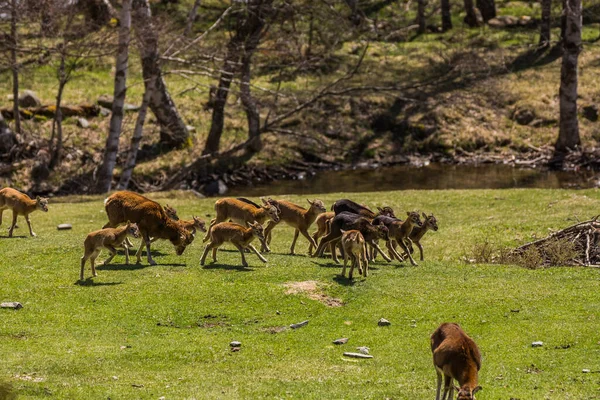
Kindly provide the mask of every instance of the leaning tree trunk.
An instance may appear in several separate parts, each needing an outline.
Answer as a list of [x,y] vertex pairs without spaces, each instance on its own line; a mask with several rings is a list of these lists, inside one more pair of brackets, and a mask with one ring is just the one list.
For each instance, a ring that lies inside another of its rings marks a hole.
[[137,155],[140,143],[143,136],[143,125],[144,127],[150,96],[151,98],[151,89],[147,88],[144,94],[142,103],[139,111],[130,145],[130,150],[117,187],[118,190],[125,190],[127,189],[134,169],[136,165]]
[[476,4],[480,12],[484,22],[486,22],[496,17],[497,13],[496,14],[496,9],[495,0],[477,0]]
[[13,111],[15,126],[15,132],[20,133],[21,131],[21,127],[19,109],[19,78],[17,54],[18,41],[17,30],[17,17],[18,11],[17,7],[18,5],[17,0],[12,0],[11,5],[11,65],[13,80]]
[[190,33],[192,29],[193,24],[195,21],[197,15],[197,11],[200,5],[201,1],[202,0],[195,0],[195,1],[188,15],[186,26],[184,32],[184,36],[188,36]]
[[450,4],[450,0],[441,0],[441,11],[442,27],[442,31],[445,32],[451,29],[452,29],[451,9]]
[[97,192],[102,193],[110,191],[112,182],[114,168],[119,147],[119,139],[122,129],[123,111],[126,94],[126,83],[128,63],[128,52],[130,36],[131,10],[131,0],[123,0],[122,7],[119,34],[119,39],[116,63],[116,68],[114,86],[114,98],[110,123],[109,133],[107,139],[104,153],[103,162],[98,171],[96,188]]
[[159,64],[158,35],[151,19],[151,11],[148,0],[133,0],[133,21],[139,41],[143,77],[147,89],[149,84],[153,89],[148,105],[155,115],[158,123],[161,127],[160,136],[160,143],[168,149],[184,146],[189,143],[189,132],[178,111],[166,87]]
[[561,72],[561,80],[559,93],[560,109],[559,136],[555,146],[555,153],[559,156],[564,155],[567,151],[576,149],[580,144],[580,140],[577,113],[578,81],[578,57],[582,47],[581,31],[582,27],[582,15],[581,0],[565,0],[564,4],[565,8],[563,14],[565,17],[565,35],[563,38],[563,54]]
[[545,47],[549,46],[550,42],[551,34],[551,0],[541,0],[541,13],[540,30],[540,34],[539,47]]
[[[53,148],[48,168],[52,170],[59,164],[62,158],[63,145],[62,122],[62,114],[61,105],[64,88],[68,80],[66,75],[65,66],[66,50],[61,46],[60,51],[61,58],[58,75],[59,77],[59,85],[56,100],[56,108],[50,144]],[[54,146],[54,140],[56,138],[56,143]],[[56,131],[56,136],[55,135],[55,129]]]
[[425,33],[426,29],[426,21],[425,12],[426,4],[426,0],[418,0],[418,9],[417,18],[418,28],[417,33],[421,34]]
[[224,126],[224,111],[229,91],[238,63],[240,51],[240,36],[237,34],[229,41],[227,53],[222,69],[218,87],[212,101],[212,106],[213,110],[210,130],[205,145],[202,155],[219,152],[220,142]]
[[466,16],[465,15],[464,22],[470,27],[476,27],[480,26],[480,22],[478,16],[478,12],[474,6],[473,0],[464,0],[464,5]]

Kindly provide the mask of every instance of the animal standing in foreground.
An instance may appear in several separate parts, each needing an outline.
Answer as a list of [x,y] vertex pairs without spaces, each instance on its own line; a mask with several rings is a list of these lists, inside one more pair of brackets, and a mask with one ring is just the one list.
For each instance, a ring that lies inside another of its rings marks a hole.
[[356,265],[358,266],[358,273],[366,278],[368,275],[368,265],[366,245],[363,235],[358,230],[342,231],[343,235],[341,240],[344,251],[344,266],[342,272],[342,277],[345,277],[346,265],[349,257],[351,261],[351,265],[348,277],[349,279],[353,279],[353,271]]
[[[437,375],[437,383],[436,400],[440,400],[440,395],[443,375],[444,379],[444,388],[441,400],[452,400],[455,388],[458,393],[457,400],[475,400],[474,396],[481,388],[478,384],[478,372],[481,367],[481,354],[476,344],[462,329],[457,323],[442,323],[431,336],[431,347],[433,355],[433,361]],[[453,379],[458,382],[459,387],[453,386]]]
[[109,222],[103,227],[115,227],[124,222],[129,221],[137,223],[143,240],[136,254],[138,263],[140,263],[142,250],[145,243],[147,254],[147,259],[149,264],[156,265],[156,262],[152,259],[150,250],[151,238],[168,240],[172,243],[176,250],[177,255],[182,255],[187,246],[192,243],[194,236],[178,222],[169,217],[163,207],[158,203],[136,193],[125,191],[120,191],[114,193],[105,200],[105,207]]
[[214,225],[210,231],[210,241],[204,251],[200,261],[200,265],[204,265],[208,252],[212,249],[212,257],[214,262],[217,262],[217,250],[223,243],[228,242],[232,243],[240,252],[242,260],[242,266],[246,268],[248,264],[245,257],[244,250],[247,248],[254,252],[265,264],[267,261],[251,243],[255,237],[264,243],[264,230],[261,224],[257,222],[253,223],[247,222],[247,228],[235,223],[223,222]]
[[240,200],[233,198],[223,198],[215,202],[216,217],[212,219],[208,229],[208,233],[203,240],[204,243],[209,240],[212,227],[216,224],[230,220],[243,226],[247,223],[253,223],[257,222],[262,225],[265,221],[269,219],[275,222],[279,222],[279,210],[265,199],[261,199],[264,205],[257,208],[254,204],[246,200]]
[[[319,214],[326,212],[326,208],[321,200],[317,200],[311,201],[306,199],[310,206],[308,210],[291,202],[283,200],[275,200],[269,199],[270,203],[278,208],[280,212],[279,217],[279,222],[270,221],[265,229],[265,246],[270,244],[271,240],[271,233],[277,224],[282,221],[295,229],[294,236],[289,253],[294,254],[295,245],[300,232],[308,240],[311,245],[316,247],[317,245],[309,234],[308,230]],[[263,247],[262,251],[267,251],[267,247]]]
[[48,198],[42,198],[38,196],[33,200],[27,195],[12,188],[5,188],[0,191],[0,226],[2,223],[2,215],[4,210],[11,209],[12,211],[12,223],[9,229],[8,237],[13,237],[13,231],[16,225],[18,215],[24,216],[29,228],[30,235],[34,237],[36,236],[32,229],[29,214],[38,209],[45,212],[48,212]]
[[97,276],[95,265],[95,260],[103,248],[107,249],[112,254],[103,262],[106,266],[113,258],[117,252],[116,248],[120,247],[124,248],[126,260],[125,263],[129,265],[129,255],[128,248],[124,243],[127,236],[131,236],[135,238],[139,237],[140,233],[137,225],[128,221],[126,225],[115,228],[105,228],[88,234],[84,242],[84,254],[81,260],[80,280],[83,281],[84,277],[84,267],[87,260],[90,259],[91,268],[93,277]]

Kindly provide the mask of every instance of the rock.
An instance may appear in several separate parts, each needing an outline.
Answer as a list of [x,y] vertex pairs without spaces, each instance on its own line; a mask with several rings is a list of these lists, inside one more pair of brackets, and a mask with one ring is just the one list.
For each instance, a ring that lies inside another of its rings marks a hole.
[[31,170],[30,175],[34,182],[40,182],[46,180],[50,175],[50,171],[48,166],[45,162],[41,161],[36,161],[34,165]]
[[223,181],[219,179],[220,180],[213,181],[205,185],[204,184],[203,191],[206,196],[224,195],[228,190],[227,186]]
[[582,111],[583,117],[589,120],[590,121],[594,122],[598,121],[599,115],[599,109],[597,105],[591,105],[583,107]]
[[365,346],[360,346],[362,347],[357,347],[356,350],[358,350],[359,353],[367,355],[369,354],[369,348]]
[[85,118],[79,117],[81,118],[77,118],[77,126],[78,126],[85,129],[86,128],[88,128],[90,124],[89,123]]
[[382,318],[378,321],[378,325],[381,326],[390,326],[391,324],[392,323],[384,318]]
[[25,90],[19,95],[19,99],[18,102],[20,107],[39,107],[41,106],[41,102],[37,96],[33,91],[29,90]]
[[68,230],[72,229],[72,225],[70,224],[59,224],[57,227],[58,230]]
[[230,343],[230,347],[237,348],[241,347],[242,343],[238,341],[233,341],[231,342]]
[[114,99],[113,95],[103,94],[97,100],[98,105],[107,109],[110,110],[112,109],[112,106]]
[[23,306],[21,303],[17,302],[5,302],[0,304],[0,308],[8,308],[17,310],[23,308]]
[[349,357],[355,358],[370,359],[374,357],[371,355],[364,354],[360,353],[344,352],[343,355]]
[[522,26],[526,26],[532,23],[532,18],[529,16],[521,16],[518,21],[518,24]]
[[339,345],[347,343],[349,339],[347,338],[339,338],[341,339],[337,339],[333,341],[333,344]]
[[111,110],[102,106],[101,105],[99,111],[100,115],[105,117],[110,115],[111,114]]
[[9,128],[5,121],[0,115],[0,154],[8,154],[10,151],[18,142],[16,134]]
[[495,18],[493,18],[487,21],[487,23],[490,27],[499,28],[503,28],[506,26],[505,22],[497,17]]
[[123,106],[124,111],[127,112],[134,112],[139,111],[140,107],[135,105],[125,103]]
[[582,373],[589,373],[592,371],[589,369],[582,369]]
[[190,125],[186,125],[186,127],[189,133],[190,132],[195,132],[196,130],[196,128],[195,127]]
[[512,119],[514,120],[521,125],[529,125],[536,117],[535,113],[531,110],[524,108],[522,109],[517,109],[513,114]]
[[534,341],[536,342],[532,342],[532,347],[541,347],[543,346],[543,342],[541,341]]
[[310,322],[307,320],[299,323],[293,324],[290,325],[290,328],[295,329],[305,326]]

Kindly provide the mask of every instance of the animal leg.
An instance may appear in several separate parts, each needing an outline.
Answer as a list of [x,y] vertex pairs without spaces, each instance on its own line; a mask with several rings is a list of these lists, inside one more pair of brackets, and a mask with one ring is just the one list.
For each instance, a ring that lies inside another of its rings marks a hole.
[[363,267],[364,277],[366,278],[368,275],[369,263],[368,259],[366,255],[367,251],[366,245],[364,242],[363,244],[360,256],[362,258],[363,262]]
[[351,253],[350,252],[351,265],[348,277],[351,281],[353,278],[353,272],[356,265],[356,261],[353,254]]
[[237,244],[233,243],[240,252],[242,260],[242,266],[245,268],[249,267],[248,266],[248,264],[245,258],[244,249],[241,245]]
[[139,264],[141,263],[141,256],[143,248],[145,243],[143,239],[142,240],[140,244],[140,247],[139,247],[137,252],[136,253],[137,260],[136,263]]
[[345,273],[346,269],[347,261],[348,260],[347,253],[345,253],[343,254],[344,262],[342,272],[342,277],[345,277]]
[[[211,241],[205,248],[201,258],[200,261],[200,265],[202,266],[205,264],[205,260],[209,251],[213,248],[213,244]],[[214,257],[214,252],[213,255]]]
[[265,263],[267,263],[267,259],[264,258],[252,244],[248,244],[248,248],[254,252],[259,258],[259,259]]
[[441,372],[436,369],[437,377],[437,384],[436,395],[436,399],[434,400],[440,400],[440,396],[442,383],[442,376]]
[[271,242],[271,236],[272,238],[271,232],[277,224],[274,221],[270,220],[264,230],[265,243],[268,244],[272,243]]
[[13,231],[16,225],[17,217],[18,215],[16,210],[13,210],[13,215],[12,224],[10,228],[9,229],[9,235],[7,236],[12,237],[13,235]]
[[[300,232],[311,244],[311,249],[313,245],[314,246],[316,247],[316,243],[310,235],[308,231],[309,230],[301,230]],[[293,255],[293,250],[292,253]]]
[[213,262],[217,263],[217,251],[218,249],[216,245],[212,250],[212,254]]
[[337,238],[332,235],[326,235],[326,236],[322,238],[317,249],[313,255],[313,257],[315,256],[322,257],[323,255],[324,250],[325,246],[337,239]]
[[299,230],[297,229],[295,229],[294,236],[291,246],[290,250],[290,254],[294,255],[294,250],[297,239],[299,235]]
[[[203,239],[203,243],[207,242],[209,240],[212,229],[212,227],[217,223],[217,218],[215,218],[211,220],[209,227],[205,236]],[[218,221],[221,222],[223,221]]]
[[[414,260],[411,255],[409,250],[404,242],[402,240],[398,242],[400,246],[407,254],[411,263],[411,265],[415,266],[419,266],[418,265]],[[408,240],[410,240],[409,238]]]
[[81,257],[81,264],[80,277],[80,281],[83,281],[84,279],[84,268],[86,261],[88,257],[85,253],[84,256]]
[[156,265],[156,263],[152,258],[151,256],[150,245],[151,244],[150,239],[147,233],[143,233],[143,242],[141,243],[145,243],[146,247],[147,255],[147,260],[150,265]]
[[124,250],[126,259],[125,264],[128,265],[129,265],[129,255],[128,246],[124,243],[122,243],[121,246]]
[[377,243],[369,242],[368,242],[370,246],[378,251],[387,262],[391,262],[391,260],[381,249],[378,245]]
[[[340,263],[337,256],[337,252],[335,250],[336,246],[340,243],[340,238],[336,238],[335,240],[334,238],[333,247],[332,258],[336,264],[340,264]],[[345,254],[343,248],[344,247],[340,247],[342,256]]]
[[104,261],[103,265],[107,265],[114,257],[116,255],[117,251],[114,246],[110,245],[105,245],[104,247],[110,252],[110,256]]
[[453,388],[451,384],[453,379],[449,376],[444,376],[444,388],[442,398],[442,400],[452,400],[452,396]]
[[421,244],[419,243],[421,242],[414,242],[417,246],[419,248],[420,254],[420,261],[424,261],[423,248]]
[[96,252],[91,255],[90,259],[92,274],[93,277],[96,277],[97,275],[95,267],[95,262],[99,252]]
[[386,243],[386,246],[388,250],[390,258],[392,259],[397,258],[401,263],[404,259],[395,249],[391,242],[391,240]]

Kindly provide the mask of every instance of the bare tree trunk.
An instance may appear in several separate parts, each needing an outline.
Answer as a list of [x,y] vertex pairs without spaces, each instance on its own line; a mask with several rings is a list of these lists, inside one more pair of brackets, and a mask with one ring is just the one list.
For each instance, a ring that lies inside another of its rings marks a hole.
[[476,4],[480,12],[484,22],[486,22],[496,17],[497,13],[496,14],[496,9],[495,0],[477,0]]
[[122,130],[123,110],[126,94],[126,83],[128,64],[128,49],[130,38],[131,10],[131,0],[123,0],[120,22],[118,51],[117,52],[116,67],[114,87],[114,98],[110,123],[109,133],[107,139],[104,153],[103,162],[98,171],[96,190],[100,193],[104,193],[110,191],[112,182],[113,172],[119,147],[119,138]]
[[479,20],[478,11],[474,6],[473,0],[464,0],[464,7],[466,14],[464,21],[469,27],[477,27],[481,25]]
[[540,30],[540,34],[539,47],[545,47],[549,46],[550,42],[551,34],[551,0],[541,0],[541,15]]
[[189,133],[185,124],[180,116],[174,103],[166,87],[159,64],[158,35],[151,20],[151,11],[148,0],[133,0],[133,20],[139,40],[143,76],[146,87],[151,84],[153,88],[149,102],[149,106],[155,115],[161,128],[160,137],[160,143],[167,148],[170,149],[187,145],[189,140]]
[[150,96],[151,98],[151,89],[147,88],[144,94],[142,103],[139,112],[131,141],[129,153],[117,187],[118,190],[125,190],[127,189],[134,169],[136,165],[137,155],[140,143],[143,136],[143,125],[144,127]]
[[13,111],[15,126],[15,132],[21,133],[21,127],[19,109],[19,76],[17,54],[18,41],[17,26],[18,5],[17,0],[12,0],[11,5],[11,62],[13,81]]
[[417,33],[421,34],[425,33],[426,29],[426,23],[425,10],[427,1],[425,0],[418,0],[418,9],[417,18],[418,28]]
[[250,39],[246,44],[244,54],[241,61],[241,73],[240,96],[247,116],[248,126],[248,135],[251,145],[249,148],[252,152],[259,152],[262,148],[262,143],[260,137],[260,114],[256,102],[251,93],[250,83],[251,81],[251,60],[259,41],[262,28],[262,26]]
[[561,72],[561,81],[559,93],[560,103],[560,112],[559,135],[558,139],[555,145],[555,154],[564,154],[569,150],[575,150],[580,144],[580,140],[577,111],[578,81],[578,57],[582,47],[581,31],[582,27],[582,15],[581,0],[565,0],[563,13],[566,21],[565,30],[565,35],[563,38],[563,54]]
[[240,47],[240,39],[237,34],[229,41],[227,54],[223,65],[218,87],[212,101],[212,106],[213,110],[210,130],[206,140],[205,147],[202,154],[209,154],[219,152],[220,141],[224,125],[224,111],[229,91],[239,59]]
[[[66,76],[65,65],[65,58],[66,56],[64,47],[59,47],[61,59],[59,69],[59,86],[56,101],[56,109],[53,124],[52,136],[50,143],[52,153],[48,168],[52,170],[58,165],[59,165],[62,159],[63,142],[62,125],[62,114],[61,105],[64,88],[68,80]],[[55,131],[56,127],[56,145],[54,145]]]
[[200,5],[201,1],[202,0],[195,0],[195,1],[188,15],[186,26],[184,32],[184,36],[188,36],[190,33],[192,29],[193,24],[196,18],[198,9]]
[[450,4],[450,0],[441,0],[441,9],[442,27],[442,31],[445,32],[451,29],[452,29],[451,9]]

